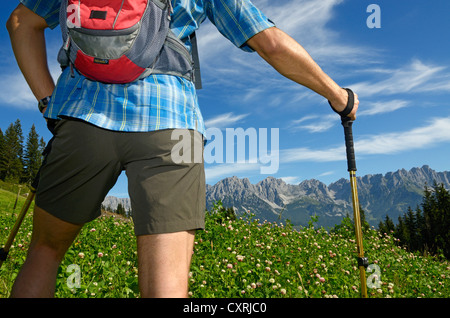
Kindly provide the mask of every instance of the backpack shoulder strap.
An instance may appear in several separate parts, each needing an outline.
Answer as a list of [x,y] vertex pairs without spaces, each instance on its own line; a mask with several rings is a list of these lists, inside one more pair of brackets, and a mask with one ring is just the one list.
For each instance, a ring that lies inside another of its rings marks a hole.
[[192,56],[194,64],[194,70],[193,68],[194,74],[194,80],[195,86],[198,90],[202,88],[202,82],[201,78],[200,65],[198,49],[196,33],[194,32],[190,35],[190,39],[192,46]]

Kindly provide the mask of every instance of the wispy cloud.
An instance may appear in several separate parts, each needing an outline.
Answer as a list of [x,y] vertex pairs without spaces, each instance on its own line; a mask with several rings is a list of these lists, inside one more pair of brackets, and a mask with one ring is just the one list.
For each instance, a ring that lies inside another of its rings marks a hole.
[[0,105],[11,107],[36,110],[36,100],[34,96],[28,86],[24,78],[20,72],[10,74],[4,73],[0,79]]
[[[390,155],[432,147],[450,142],[450,117],[444,118],[436,118],[432,119],[424,126],[401,132],[395,132],[370,136],[355,141],[355,150],[357,157],[361,158],[373,155]],[[280,164],[296,162],[325,162],[342,161],[346,160],[345,145],[340,145],[323,149],[314,149],[303,147],[280,150]],[[239,163],[215,165],[206,169],[207,179],[210,180],[230,175],[258,173],[261,167],[259,163]],[[293,182],[293,179],[286,177],[286,182],[290,181]],[[333,172],[323,173],[322,176],[330,174]]]
[[[409,97],[416,99],[416,93],[437,92],[445,93],[450,91],[450,73],[444,72],[448,67],[428,64],[416,59],[407,64],[395,69],[374,69],[373,73],[376,77],[383,76],[382,80],[376,80],[360,82],[350,85],[352,89],[359,95],[360,99],[365,101],[360,107],[357,116],[369,116],[390,113],[408,107],[414,106],[413,102],[406,100]],[[327,131],[339,122],[332,115],[326,116],[313,115],[303,117],[290,123],[292,128],[306,130],[312,133],[324,132]],[[384,101],[380,101],[381,98],[389,97],[400,94],[402,99],[395,99]]]
[[320,177],[332,175],[336,172],[334,171],[329,171],[322,173],[317,176]]
[[[308,115],[296,120],[291,120],[290,127],[295,130],[305,130],[311,133],[320,133],[325,132],[337,125],[340,121],[337,115],[333,113],[326,115]],[[381,114],[385,114],[390,113],[403,108],[410,106],[410,102],[403,100],[395,100],[390,100],[392,101],[382,102],[367,103],[357,112],[358,117],[365,116],[369,116]]]
[[305,161],[320,162],[328,162],[345,160],[346,159],[344,146],[339,146],[324,150],[320,150],[312,149],[304,147],[296,148],[285,149],[280,151],[281,164],[284,163]]
[[[0,71],[2,75],[0,78],[0,105],[17,108],[36,110],[36,100],[26,81],[16,63],[12,50],[10,54],[7,58],[9,65],[5,63],[1,67]],[[51,40],[48,49],[48,54],[49,58],[48,61],[50,73],[55,82],[56,82],[61,72],[61,68],[56,59],[56,53],[58,49]]]
[[[427,125],[402,132],[395,132],[391,133],[374,135],[355,141],[354,147],[357,156],[378,155],[385,155],[396,154],[409,151],[423,149],[450,142],[450,117],[444,118],[435,118],[430,120]],[[319,162],[326,162],[346,160],[345,146],[337,146],[322,150],[312,149],[303,147],[299,148],[284,149],[280,151],[280,157],[281,163],[306,161]]]
[[361,111],[358,111],[358,116],[374,115],[381,114],[385,114],[410,106],[410,102],[403,100],[391,100],[393,101],[368,103]]
[[384,134],[374,136],[355,142],[355,149],[357,149],[358,153],[365,155],[380,154],[394,154],[419,149],[424,149],[435,146],[439,144],[450,142],[450,117],[445,118],[439,118],[431,119],[426,126],[419,127],[405,132],[401,132]]
[[[374,59],[376,49],[370,49],[350,43],[341,37],[339,33],[329,28],[327,24],[336,17],[334,10],[344,0],[295,0],[274,2],[266,0],[254,0],[253,3],[281,29],[290,35],[306,48],[313,58],[321,64],[326,63],[330,65],[340,63],[366,65]],[[262,92],[276,89],[281,94],[287,90],[292,94],[293,87],[298,91],[294,94],[299,94],[298,85],[289,85],[286,79],[274,76],[274,70],[255,54],[244,53],[237,49],[219,33],[212,23],[204,23],[198,33],[200,58],[206,81],[210,85],[220,85],[224,87],[231,85],[235,86],[242,82],[246,84],[241,92],[243,97],[248,99]],[[260,92],[249,88],[259,86]],[[244,78],[240,82],[238,78]],[[269,75],[271,80],[267,81]]]
[[341,37],[339,33],[330,28],[327,24],[331,21],[336,18],[335,8],[344,2],[344,0],[323,0],[319,1],[311,0],[301,0],[277,2],[266,0],[254,1],[269,18],[274,21],[276,25],[302,44],[314,58],[321,63],[326,63],[331,60],[333,63],[364,64],[372,60],[377,54],[377,50],[372,48],[369,52],[366,47],[352,44]]
[[352,87],[359,95],[366,97],[391,95],[405,93],[413,93],[429,91],[435,91],[439,89],[444,90],[450,90],[450,85],[448,84],[449,74],[444,74],[441,72],[447,68],[443,66],[428,65],[417,59],[415,59],[409,64],[399,68],[391,70],[389,77],[379,81],[366,81],[353,84]]
[[286,176],[284,177],[280,177],[282,180],[288,184],[299,184],[302,180],[301,181],[300,177],[296,176]]
[[234,113],[230,112],[228,113],[224,113],[212,118],[205,121],[205,124],[206,128],[221,128],[234,127],[236,123],[240,122],[241,121],[250,114],[245,114],[235,115]]
[[[301,129],[302,130],[306,130],[312,133],[324,132],[327,131],[335,125],[338,121],[338,116],[334,114],[330,114],[328,115],[311,115],[305,116],[297,120],[292,120],[290,127],[295,130]],[[309,122],[307,124],[304,122]]]

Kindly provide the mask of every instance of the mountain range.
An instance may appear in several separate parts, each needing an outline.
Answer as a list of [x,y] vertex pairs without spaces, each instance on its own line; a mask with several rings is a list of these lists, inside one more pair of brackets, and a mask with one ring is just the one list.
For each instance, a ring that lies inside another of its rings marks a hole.
[[[351,187],[348,179],[343,178],[328,185],[314,179],[304,181],[296,185],[288,184],[281,179],[269,177],[253,185],[247,178],[228,177],[212,185],[206,185],[206,195],[207,209],[211,208],[220,199],[224,207],[233,207],[238,216],[247,212],[254,214],[256,218],[273,222],[288,220],[295,226],[306,226],[314,215],[318,216],[317,226],[332,227],[340,222],[347,215],[352,217],[353,213],[351,202]],[[450,189],[450,171],[438,172],[425,165],[420,168],[413,168],[408,171],[403,169],[393,172],[357,177],[357,186],[359,202],[369,224],[377,227],[378,223],[387,215],[396,222],[398,217],[407,212],[408,207],[414,209],[422,202],[425,186],[433,187],[434,183],[443,184],[446,189]],[[127,209],[130,209],[129,200],[107,197],[103,203],[105,207],[115,208],[119,202]]]

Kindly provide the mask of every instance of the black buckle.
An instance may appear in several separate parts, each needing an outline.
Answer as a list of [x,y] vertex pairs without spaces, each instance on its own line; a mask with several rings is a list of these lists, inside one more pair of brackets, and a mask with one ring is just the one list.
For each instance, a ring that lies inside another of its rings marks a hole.
[[359,267],[364,266],[366,269],[369,265],[369,262],[367,257],[358,257],[358,265]]

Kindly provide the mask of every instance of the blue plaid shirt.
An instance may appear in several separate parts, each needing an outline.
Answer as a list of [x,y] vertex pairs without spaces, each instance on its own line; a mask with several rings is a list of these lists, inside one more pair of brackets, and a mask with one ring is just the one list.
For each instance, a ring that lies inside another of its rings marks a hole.
[[[138,132],[172,128],[196,129],[203,134],[205,130],[204,123],[200,110],[194,84],[186,79],[169,75],[152,75],[144,79],[127,84],[106,84],[89,80],[77,72],[72,77],[70,68],[66,68],[60,76],[44,116],[48,118],[56,119],[65,116],[77,118],[109,130]],[[191,44],[186,40],[199,26],[207,18],[216,26],[218,30],[236,46],[245,51],[252,51],[245,43],[249,38],[267,28],[274,26],[249,0],[172,0],[174,11],[172,18],[171,28],[177,36],[185,42],[189,49]],[[60,0],[19,0],[27,7],[45,19],[50,28],[55,28],[59,23],[59,12]]]

